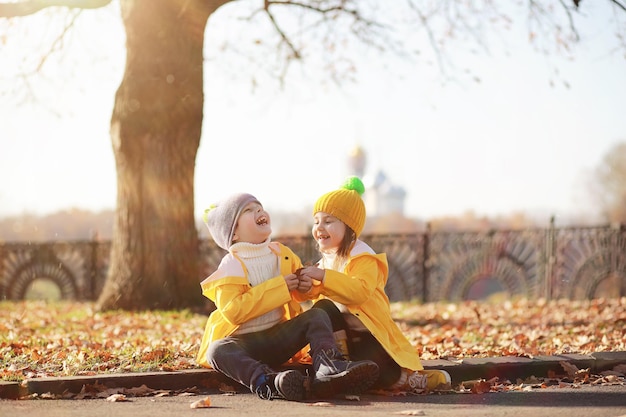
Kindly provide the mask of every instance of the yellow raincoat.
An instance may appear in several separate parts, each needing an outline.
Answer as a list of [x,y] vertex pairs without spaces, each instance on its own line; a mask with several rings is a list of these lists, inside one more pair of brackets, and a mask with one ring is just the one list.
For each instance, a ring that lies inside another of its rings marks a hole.
[[[252,288],[247,278],[248,274],[243,262],[236,253],[229,253],[225,255],[216,271],[207,278],[201,282],[202,294],[215,303],[216,310],[211,313],[207,321],[200,348],[196,360],[199,365],[210,368],[206,355],[210,343],[228,336],[235,332],[242,323],[266,313],[280,306],[284,307],[283,321],[291,319],[302,312],[300,304],[294,300],[284,280],[284,276],[293,273],[302,266],[300,258],[284,245],[277,242],[271,242],[269,247],[280,259],[280,274]],[[300,360],[304,354],[304,349],[291,360]]]
[[[326,269],[324,282],[314,281],[315,285],[306,297],[313,300],[327,298],[345,305],[351,313],[357,316],[399,366],[413,370],[423,370],[417,349],[411,344],[391,316],[389,299],[384,290],[388,277],[388,265],[386,254],[377,254],[363,241],[358,240],[350,253],[350,257],[343,272]],[[299,298],[305,294],[298,294]]]

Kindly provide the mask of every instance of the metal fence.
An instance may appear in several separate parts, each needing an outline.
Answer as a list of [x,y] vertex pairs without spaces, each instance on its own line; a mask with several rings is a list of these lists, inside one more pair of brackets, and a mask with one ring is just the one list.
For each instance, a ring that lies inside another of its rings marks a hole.
[[[375,251],[387,253],[390,271],[386,291],[391,301],[455,301],[486,298],[495,294],[511,297],[558,299],[575,299],[610,298],[626,296],[626,227],[619,226],[552,228],[515,231],[497,230],[486,232],[431,232],[404,234],[375,234],[361,236]],[[101,290],[107,273],[111,242],[94,240],[88,241],[33,243],[0,243],[0,299],[22,300],[32,283],[40,278],[56,283],[63,299],[96,300]],[[207,276],[216,268],[225,252],[207,239],[200,241],[200,280]],[[273,238],[287,245],[305,261],[315,261],[317,257],[314,241],[308,236],[280,236]]]

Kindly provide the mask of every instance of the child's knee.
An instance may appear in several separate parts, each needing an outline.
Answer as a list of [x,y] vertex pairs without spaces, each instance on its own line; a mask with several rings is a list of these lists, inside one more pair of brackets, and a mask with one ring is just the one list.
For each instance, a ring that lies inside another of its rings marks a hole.
[[228,341],[225,339],[221,339],[212,342],[209,344],[206,355],[206,359],[211,366],[214,367],[216,362],[220,362],[220,359],[226,351],[226,346],[228,345]]
[[330,325],[330,320],[329,316],[325,310],[317,308],[314,308],[307,311],[308,314],[309,312],[310,318],[311,320],[315,320],[319,321],[328,322]]

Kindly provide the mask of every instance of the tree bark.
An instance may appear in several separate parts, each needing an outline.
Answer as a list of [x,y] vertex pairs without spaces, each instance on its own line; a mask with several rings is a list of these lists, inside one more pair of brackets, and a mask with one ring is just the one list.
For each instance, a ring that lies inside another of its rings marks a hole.
[[130,310],[180,308],[200,305],[203,301],[199,284],[198,239],[194,218],[194,180],[195,160],[200,140],[203,117],[203,49],[205,28],[209,15],[228,0],[219,1],[121,0],[121,10],[127,37],[127,60],[123,79],[116,93],[111,123],[111,135],[117,170],[117,204],[108,277],[96,306],[101,310],[119,309]]

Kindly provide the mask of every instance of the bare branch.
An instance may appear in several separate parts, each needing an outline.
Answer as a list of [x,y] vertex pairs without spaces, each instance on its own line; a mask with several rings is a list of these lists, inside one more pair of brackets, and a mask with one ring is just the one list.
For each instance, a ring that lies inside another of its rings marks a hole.
[[[531,28],[530,35],[531,42],[537,39],[549,39],[548,31],[555,30],[555,43],[558,48],[564,48],[570,51],[570,41],[578,42],[580,38],[579,34],[575,26],[571,12],[571,8],[564,3],[563,0],[559,0],[563,10],[567,16],[569,24],[569,30],[572,36],[570,39],[565,39],[560,35],[563,33],[562,28],[555,20],[555,12],[547,8],[539,2],[534,0],[528,0],[529,20],[529,24],[535,22],[537,30],[543,29],[545,33],[544,36],[538,36]],[[548,52],[544,50],[544,53]]]
[[270,5],[286,5],[295,6],[322,14],[329,14],[333,12],[348,13],[354,15],[355,19],[363,20],[358,11],[358,10],[346,8],[343,4],[339,6],[326,7],[314,6],[311,4],[304,3],[296,1],[286,0],[265,0],[265,6],[266,10]]
[[[276,20],[275,17],[270,10],[270,5],[278,3],[274,1],[265,0],[264,9],[270,20],[282,39],[287,45],[292,52],[293,53],[292,58],[299,59],[301,58],[301,53],[293,44]],[[280,3],[285,3],[283,2],[277,2]]]
[[572,14],[569,7],[565,4],[564,0],[559,0],[567,16],[571,32],[574,34],[576,42],[580,40],[580,36],[576,28],[574,23]]
[[[301,35],[307,33],[316,33],[317,29],[326,30],[326,34],[319,46],[325,46],[327,51],[332,51],[336,49],[338,42],[333,36],[333,28],[346,29],[358,40],[372,48],[381,51],[393,48],[392,42],[387,39],[385,31],[393,31],[392,27],[387,27],[376,20],[367,18],[360,9],[358,1],[350,0],[332,0],[312,1],[308,2],[295,0],[264,0],[263,7],[255,10],[250,18],[260,13],[266,15],[280,39],[278,46],[285,46],[287,50],[285,57],[285,64],[278,77],[281,83],[286,75],[289,64],[295,60],[303,61],[306,46],[294,41]],[[278,7],[286,10],[285,6],[289,6],[289,10],[300,10],[305,22],[294,30],[293,26],[283,26],[283,18],[276,12]],[[348,24],[337,23],[340,19],[348,20]],[[355,68],[349,64],[344,68]],[[399,50],[403,50],[395,46]]]
[[626,12],[626,5],[619,2],[619,0],[609,0],[616,5],[624,11]]
[[62,49],[58,46],[60,46],[66,35],[69,31],[74,25],[76,21],[80,14],[80,10],[73,15],[68,23],[66,23],[62,31],[56,38],[51,45],[49,51],[45,54],[42,57],[39,64],[36,69],[36,72],[40,71],[43,66],[47,60],[48,56],[49,58],[53,52]]
[[265,0],[263,9],[268,16],[272,24],[277,31],[282,40],[286,43],[293,54],[292,58],[301,59],[302,57],[301,51],[294,45],[289,36],[282,28],[279,24],[274,14],[270,11],[270,7],[275,6],[294,6],[310,12],[316,13],[322,17],[320,23],[329,21],[339,15],[351,16],[353,20],[352,32],[363,41],[372,45],[374,44],[367,38],[365,33],[355,28],[354,24],[359,23],[367,27],[382,26],[377,22],[366,18],[360,13],[358,9],[349,7],[349,3],[343,2],[339,5],[331,5],[326,7],[322,4],[316,5],[290,0]]
[[435,55],[440,71],[444,72],[445,66],[443,62],[443,57],[441,53],[440,49],[437,43],[434,32],[429,24],[429,17],[419,8],[411,1],[408,2],[410,8],[414,10],[420,21],[426,31],[430,45]]
[[22,1],[7,3],[0,3],[0,18],[5,18],[18,17],[30,15],[48,7],[60,7],[84,9],[91,9],[104,7],[109,4],[111,0],[30,0],[22,0]]

